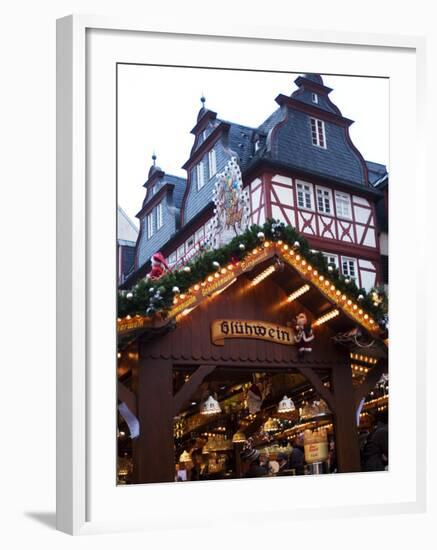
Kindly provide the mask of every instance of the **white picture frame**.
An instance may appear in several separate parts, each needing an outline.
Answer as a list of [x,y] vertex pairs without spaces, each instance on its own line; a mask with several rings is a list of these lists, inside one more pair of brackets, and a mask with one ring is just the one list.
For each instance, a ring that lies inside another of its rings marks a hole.
[[[167,526],[205,525],[209,519],[201,514],[200,506],[190,512],[192,518],[167,505],[176,498],[195,506],[214,489],[217,504],[222,506],[227,493],[241,497],[243,486],[240,482],[196,484],[158,484],[128,488],[116,487],[106,488],[108,478],[95,486],[96,461],[104,472],[108,470],[92,449],[96,439],[107,444],[113,436],[113,420],[95,414],[96,398],[94,376],[98,368],[96,360],[96,340],[105,341],[115,321],[115,295],[112,275],[103,283],[92,257],[98,232],[94,191],[90,183],[98,166],[89,147],[93,139],[87,124],[93,104],[89,82],[97,65],[87,57],[92,43],[92,54],[101,47],[90,33],[95,32],[112,42],[120,61],[131,61],[129,49],[143,37],[152,37],[164,46],[157,62],[183,54],[174,50],[175,41],[186,38],[188,52],[192,40],[217,41],[236,50],[294,47],[306,48],[305,67],[308,71],[342,73],[335,68],[340,48],[353,56],[359,50],[368,55],[377,52],[405,58],[401,68],[410,80],[402,91],[395,85],[400,66],[374,67],[375,74],[387,74],[395,82],[391,98],[391,177],[399,180],[401,190],[406,178],[414,178],[416,187],[425,192],[424,163],[420,151],[425,149],[422,92],[425,79],[425,39],[418,37],[328,32],[316,32],[300,29],[235,26],[225,32],[211,24],[200,28],[194,23],[183,28],[168,22],[164,24],[89,16],[73,15],[57,21],[57,384],[57,529],[70,534],[79,534],[136,529],[149,529]],[[311,480],[294,480],[296,493],[303,492],[302,483],[317,481],[321,503],[274,501],[284,488],[272,480],[270,486],[261,481],[266,504],[248,517],[243,512],[239,518],[255,522],[261,516],[284,520],[292,510],[294,518],[317,518],[351,514],[359,516],[371,513],[419,512],[425,509],[426,494],[425,431],[425,346],[421,335],[421,346],[416,345],[419,337],[395,320],[400,311],[415,318],[421,313],[425,289],[414,282],[415,298],[409,306],[398,303],[399,285],[391,278],[392,342],[391,361],[411,360],[416,365],[414,382],[416,387],[415,414],[411,426],[416,440],[414,473],[405,477],[405,498],[389,493],[375,502],[357,497],[327,505],[326,495],[335,488],[347,492],[354,483],[355,474],[343,474],[334,480],[332,476]],[[407,117],[407,127],[416,144],[416,154],[409,166],[402,157],[404,148],[398,132],[396,116],[402,101],[415,100]],[[140,495],[145,506],[137,513],[118,514],[116,506],[90,513],[100,502],[115,498],[113,489],[125,506]],[[405,383],[400,372],[391,384],[391,406],[402,418],[402,391]],[[115,372],[109,363],[101,398],[103,411],[115,396],[111,391]],[[113,196],[101,205],[99,216],[103,224],[109,223],[109,236],[115,225],[115,213],[112,209]],[[308,47],[330,49],[330,67],[322,67]],[[244,494],[248,501],[256,497],[261,487],[258,481],[244,480]],[[415,225],[401,245],[407,247],[414,243],[416,234],[427,223],[416,215]],[[391,265],[404,258],[400,243],[390,240]],[[102,307],[106,296],[109,309],[101,328],[96,329],[96,307]],[[394,207],[390,211],[396,229],[396,211],[408,197],[393,197]],[[112,257],[112,242],[104,246],[102,266]],[[216,514],[217,521],[227,517],[231,522],[232,504],[228,509]],[[401,459],[390,474],[395,481],[405,463]],[[410,340],[409,348],[396,350],[396,344],[408,336]],[[352,74],[361,68],[360,59],[349,60],[349,67],[356,66]],[[113,66],[112,52],[105,52],[107,68]],[[415,253],[418,266],[424,256],[423,246]],[[112,105],[113,90],[108,88],[108,107]],[[123,41],[128,45],[126,50],[116,50]],[[102,282],[96,297],[96,279]],[[262,68],[276,68],[268,65],[264,58]],[[96,422],[101,422],[101,432],[96,430]],[[114,136],[111,124],[108,141]],[[107,353],[115,358],[114,348]],[[115,171],[115,159],[109,163]],[[186,56],[185,64],[193,64]]]

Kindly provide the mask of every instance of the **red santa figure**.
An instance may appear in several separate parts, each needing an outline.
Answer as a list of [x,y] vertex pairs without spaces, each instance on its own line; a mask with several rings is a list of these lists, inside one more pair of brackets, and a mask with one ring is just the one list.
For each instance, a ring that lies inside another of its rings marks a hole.
[[150,272],[148,273],[146,277],[153,280],[158,279],[162,276],[169,271],[169,268],[164,257],[161,252],[156,252],[158,253],[153,254],[151,258],[151,263],[152,267]]
[[308,321],[307,317],[305,313],[299,313],[296,319],[296,330],[295,339],[297,344],[298,354],[299,358],[301,358],[307,353],[312,352],[312,345],[311,343],[314,339],[314,334],[311,325]]

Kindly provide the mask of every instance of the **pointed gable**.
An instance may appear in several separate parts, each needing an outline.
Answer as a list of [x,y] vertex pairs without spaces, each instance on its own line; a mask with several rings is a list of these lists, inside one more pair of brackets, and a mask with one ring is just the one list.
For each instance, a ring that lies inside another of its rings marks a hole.
[[253,161],[265,159],[290,169],[342,183],[360,187],[368,186],[368,168],[362,156],[352,142],[349,133],[349,126],[354,122],[342,116],[340,109],[330,101],[329,95],[332,89],[324,85],[322,76],[313,74],[306,74],[295,79],[298,89],[289,96],[281,94],[275,98],[280,107],[259,126],[259,149],[253,153]]

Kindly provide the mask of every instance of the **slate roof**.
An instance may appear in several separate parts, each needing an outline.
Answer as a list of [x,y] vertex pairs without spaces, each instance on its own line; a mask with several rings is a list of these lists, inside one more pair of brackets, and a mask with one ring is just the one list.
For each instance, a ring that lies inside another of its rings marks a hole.
[[[334,114],[341,115],[340,109],[332,103],[328,96],[332,89],[325,86],[322,77],[318,74],[306,74],[299,77],[294,81],[299,88],[290,96],[294,99]],[[312,96],[313,92],[317,94],[317,103],[314,103]]]
[[323,80],[320,74],[312,73],[306,73],[303,78],[310,80],[320,85],[324,85]]
[[267,134],[283,117],[284,116],[280,107],[278,107],[258,128],[259,131]]
[[385,177],[388,177],[387,169],[385,165],[377,163],[370,161],[365,161],[368,169],[368,173],[369,183],[376,187],[380,184]]
[[292,167],[298,167],[305,171],[319,175],[350,182],[351,184],[366,185],[366,176],[362,161],[358,153],[352,149],[348,142],[345,129],[333,123],[325,123],[325,131],[327,148],[314,146],[311,141],[310,117],[305,113],[293,110],[289,110],[287,122],[279,127],[275,133],[271,148],[272,158]]
[[[331,88],[324,86],[322,76],[315,74],[307,75],[296,78],[298,89],[291,95],[291,99],[301,102],[311,107],[311,111],[306,107],[302,110],[286,103],[286,96],[278,96],[277,100],[280,105],[257,129],[260,134],[260,147],[256,153],[251,143],[252,154],[247,156],[251,164],[263,159],[291,169],[360,187],[367,185],[366,170],[363,158],[350,141],[347,128],[352,121],[343,118],[340,111],[328,98]],[[311,116],[325,120],[325,132],[327,148],[313,146],[311,138]],[[312,101],[312,93],[317,93],[317,103]],[[309,115],[309,111],[319,114]],[[247,168],[247,164],[243,164],[242,169]]]
[[181,208],[182,201],[186,186],[187,180],[184,178],[172,175],[168,175],[166,174],[164,178],[164,182],[167,183],[173,184],[174,186],[173,196],[174,206],[179,209]]
[[242,125],[230,122],[224,121],[230,124],[229,137],[229,148],[237,154],[240,159],[240,165],[242,170],[246,167],[251,160],[251,155],[252,157],[254,147],[252,142],[255,129]]
[[156,181],[153,185],[155,191],[153,195],[148,192],[143,200],[142,209],[165,184],[169,183],[174,185],[173,198],[175,207],[180,209],[182,203],[182,199],[185,191],[187,181],[185,178],[163,173],[165,174]]

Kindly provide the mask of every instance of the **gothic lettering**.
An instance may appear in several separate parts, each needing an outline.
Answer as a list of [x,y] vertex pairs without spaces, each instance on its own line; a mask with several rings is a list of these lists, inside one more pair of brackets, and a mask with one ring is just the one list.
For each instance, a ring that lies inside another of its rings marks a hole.
[[272,343],[290,345],[295,344],[295,335],[291,328],[268,322],[248,320],[223,319],[214,321],[211,326],[212,342],[217,345],[224,345],[224,340],[230,338],[261,339]]
[[229,329],[228,322],[226,321],[222,321],[221,326],[221,330],[222,334],[227,335],[229,333]]

